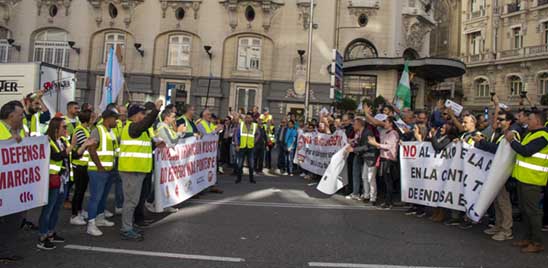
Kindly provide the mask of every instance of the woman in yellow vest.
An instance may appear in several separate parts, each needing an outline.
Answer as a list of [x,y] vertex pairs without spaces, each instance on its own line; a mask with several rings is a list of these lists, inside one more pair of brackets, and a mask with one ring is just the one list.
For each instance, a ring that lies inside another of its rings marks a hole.
[[62,118],[54,118],[50,121],[47,133],[50,143],[50,148],[49,183],[48,202],[46,206],[42,207],[41,214],[39,220],[39,231],[40,235],[37,247],[44,250],[51,250],[56,247],[53,243],[61,243],[65,240],[56,234],[55,228],[58,220],[59,210],[62,205],[64,198],[64,183],[69,180],[70,172],[70,164],[69,155],[71,150],[71,146],[65,138],[67,134],[67,126],[65,122]]
[[89,154],[87,150],[87,147],[95,143],[95,139],[90,139],[90,128],[94,119],[94,113],[89,110],[85,110],[79,113],[79,118],[81,121],[79,125],[75,127],[73,135],[72,134],[71,144],[73,148],[72,155],[72,161],[73,167],[75,188],[71,206],[72,212],[72,216],[70,220],[70,224],[77,225],[87,225],[83,212],[82,205],[87,187],[89,182],[88,169]]

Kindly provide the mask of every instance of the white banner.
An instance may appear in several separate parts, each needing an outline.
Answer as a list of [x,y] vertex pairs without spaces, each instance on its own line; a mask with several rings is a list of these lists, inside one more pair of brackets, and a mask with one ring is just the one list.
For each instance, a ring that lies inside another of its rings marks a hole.
[[325,172],[330,163],[332,156],[347,144],[347,138],[345,132],[341,130],[337,130],[334,134],[330,135],[316,132],[312,132],[304,133],[298,137],[298,145],[295,157],[298,161],[300,166],[301,167],[317,175],[324,175]]
[[50,148],[47,136],[24,138],[20,144],[13,140],[0,141],[0,162],[2,165],[0,172],[0,216],[7,215],[46,205],[48,201],[49,179],[49,170]]
[[348,155],[345,151],[345,147],[343,147],[331,158],[330,163],[325,173],[318,184],[317,189],[325,194],[332,195],[342,188],[348,183],[347,172],[346,159]]
[[483,151],[462,143],[452,143],[437,154],[429,142],[404,142],[400,148],[401,178],[401,194],[403,202],[412,203],[434,207],[443,207],[456,210],[469,212],[477,201],[480,193],[493,163],[493,154]]
[[165,208],[178,204],[188,199],[209,187],[215,184],[217,179],[216,174],[218,135],[206,135],[200,139],[192,137],[181,140],[178,144],[172,147],[157,148],[155,152],[155,208],[157,212],[161,212]]

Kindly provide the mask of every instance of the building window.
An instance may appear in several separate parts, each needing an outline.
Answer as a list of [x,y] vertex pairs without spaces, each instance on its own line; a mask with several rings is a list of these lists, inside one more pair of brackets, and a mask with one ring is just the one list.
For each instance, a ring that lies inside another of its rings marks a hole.
[[512,30],[512,36],[513,48],[516,49],[522,48],[523,38],[522,34],[521,33],[521,28],[517,27]]
[[248,22],[252,22],[255,18],[256,14],[254,9],[250,6],[247,6],[246,10],[245,11],[245,16]]
[[9,52],[9,48],[10,46],[7,40],[10,38],[10,34],[8,30],[4,28],[0,27],[0,63],[4,63],[8,62]]
[[515,96],[519,95],[520,93],[523,89],[523,85],[522,81],[520,77],[514,75],[509,78],[510,86],[510,95]]
[[548,72],[545,72],[539,75],[539,94],[542,95],[548,94]]
[[60,66],[67,67],[69,63],[70,52],[70,48],[67,41],[68,35],[65,31],[52,29],[41,32],[36,35],[34,43],[34,61],[40,61]]
[[377,83],[377,76],[367,75],[351,75],[349,76],[345,76],[343,81],[344,85],[343,90],[345,96],[353,99],[359,101],[364,97],[365,97],[372,101],[376,97]]
[[470,37],[470,55],[478,55],[481,53],[482,47],[482,42],[481,32],[474,32],[469,35]]
[[118,14],[118,11],[115,5],[111,3],[108,6],[109,14],[112,19],[116,18]]
[[485,7],[486,5],[485,0],[472,0],[471,3],[470,11],[471,11],[472,18],[480,17],[481,16],[485,16]]
[[489,96],[490,91],[489,86],[489,82],[485,79],[481,78],[476,80],[476,84],[475,86],[476,92],[476,96],[479,97],[485,97]]
[[349,61],[350,60],[362,59],[369,58],[376,58],[378,57],[378,53],[375,47],[372,43],[367,40],[363,39],[359,39],[350,43],[345,52],[345,60]]
[[544,22],[543,24],[544,36],[543,40],[545,45],[548,45],[548,22]]
[[113,48],[115,49],[117,45],[121,47],[122,52],[124,50],[125,46],[125,34],[123,33],[106,33],[105,38],[104,48],[103,61],[104,62],[106,63],[110,49]]
[[168,66],[190,66],[190,60],[191,44],[192,40],[190,36],[184,35],[173,35],[169,37],[168,56]]
[[237,90],[237,101],[236,107],[245,109],[245,111],[251,111],[253,106],[256,106],[255,102],[256,98],[257,90],[256,88],[252,88],[238,87]]
[[242,70],[246,71],[251,70],[260,70],[261,55],[262,45],[261,39],[248,37],[248,38],[239,38],[238,55],[238,59],[237,66],[238,70]]
[[184,18],[185,14],[185,10],[181,7],[180,7],[175,10],[175,16],[177,20],[182,20]]
[[182,111],[184,105],[189,103],[189,87],[185,81],[171,81],[166,83],[166,103],[175,105],[178,111]]
[[210,98],[205,97],[201,97],[201,98],[200,102],[202,107],[205,107],[206,105],[206,98],[207,100],[207,107],[214,107],[215,105],[215,98],[213,97],[208,97]]

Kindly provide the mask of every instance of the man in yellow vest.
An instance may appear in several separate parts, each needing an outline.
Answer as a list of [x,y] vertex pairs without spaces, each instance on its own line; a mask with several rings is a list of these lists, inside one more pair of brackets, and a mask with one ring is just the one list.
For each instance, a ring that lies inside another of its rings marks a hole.
[[28,94],[25,99],[25,104],[27,107],[26,119],[29,124],[30,136],[40,136],[45,134],[47,127],[47,123],[51,119],[51,115],[49,111],[45,105],[42,101],[43,93],[42,89],[35,94],[33,93]]
[[525,234],[524,239],[513,243],[513,246],[520,247],[522,253],[538,253],[544,250],[541,231],[542,219],[543,212],[539,207],[539,198],[542,188],[547,185],[548,177],[548,133],[543,125],[546,120],[546,116],[540,111],[533,111],[528,117],[528,134],[522,139],[521,143],[514,138],[514,132],[507,132],[505,136],[510,143],[512,148],[517,154],[512,176],[518,181],[518,193],[520,210],[522,215],[522,224],[525,230]]
[[[201,135],[215,134],[219,132],[222,128],[224,126],[220,125],[216,126],[213,122],[212,124],[213,119],[210,111],[206,108],[201,114],[201,120],[196,124],[197,128]],[[223,193],[224,191],[214,186],[213,186],[211,187],[210,187],[209,191],[213,193]]]
[[257,124],[253,122],[253,113],[249,112],[245,116],[244,121],[240,123],[239,131],[237,131],[236,136],[236,144],[235,149],[238,156],[237,161],[238,170],[237,171],[237,178],[236,183],[240,183],[242,179],[243,169],[243,163],[246,157],[249,173],[249,177],[250,183],[256,183],[253,177],[254,163],[254,149],[255,141],[259,138],[257,128]]
[[104,226],[109,227],[114,226],[114,222],[108,221],[105,215],[105,210],[107,197],[114,179],[112,172],[115,164],[115,152],[118,145],[117,139],[113,131],[116,126],[116,121],[118,118],[118,113],[114,110],[105,110],[102,114],[103,123],[99,125],[90,133],[90,139],[97,141],[95,146],[90,146],[88,149],[89,154],[88,169],[90,192],[90,198],[88,204],[88,218],[87,233],[93,236],[101,236],[103,233],[96,227]]
[[186,129],[185,128],[185,133],[184,137],[186,138],[194,135],[195,136],[199,136],[200,134],[196,126],[193,121],[193,117],[195,110],[194,106],[193,106],[189,104],[185,104],[182,109],[182,116],[180,116],[177,120],[177,127],[181,126],[179,125],[184,125]]
[[69,136],[69,138],[72,138],[72,134],[73,134],[76,127],[80,125],[80,122],[78,117],[80,110],[80,108],[77,102],[73,101],[69,101],[67,104],[67,112],[64,118],[67,125],[67,132]]
[[261,120],[265,126],[269,121],[271,121],[273,119],[271,113],[270,115],[269,110],[268,108],[264,108],[263,110],[263,114],[260,115],[259,120]]
[[[118,170],[121,176],[123,185],[124,199],[122,214],[122,220],[121,235],[122,239],[126,240],[143,241],[143,236],[134,229],[134,215],[136,207],[139,201],[144,180],[147,174],[151,172],[153,168],[152,141],[148,130],[153,124],[163,103],[157,100],[156,105],[149,103],[144,107],[140,105],[131,105],[128,110],[128,116],[129,120],[123,128],[120,141],[120,152],[118,164]],[[147,109],[151,111],[145,115]],[[157,146],[161,145],[160,142]]]
[[[17,101],[10,101],[2,106],[0,110],[0,140],[8,140],[13,139],[18,142],[21,142],[25,135],[23,128],[24,109],[22,104]],[[19,261],[23,259],[21,256],[15,255],[14,251],[14,244],[17,240],[18,228],[24,213],[16,213],[14,214],[7,215],[0,217],[0,237],[2,237],[2,241],[0,244],[0,263],[10,263]]]

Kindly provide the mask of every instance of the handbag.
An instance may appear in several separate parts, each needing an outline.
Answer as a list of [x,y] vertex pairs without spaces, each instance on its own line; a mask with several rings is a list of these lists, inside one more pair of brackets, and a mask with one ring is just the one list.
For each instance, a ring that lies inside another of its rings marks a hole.
[[51,189],[55,189],[60,188],[61,184],[61,176],[56,174],[50,174],[49,179],[49,188]]

